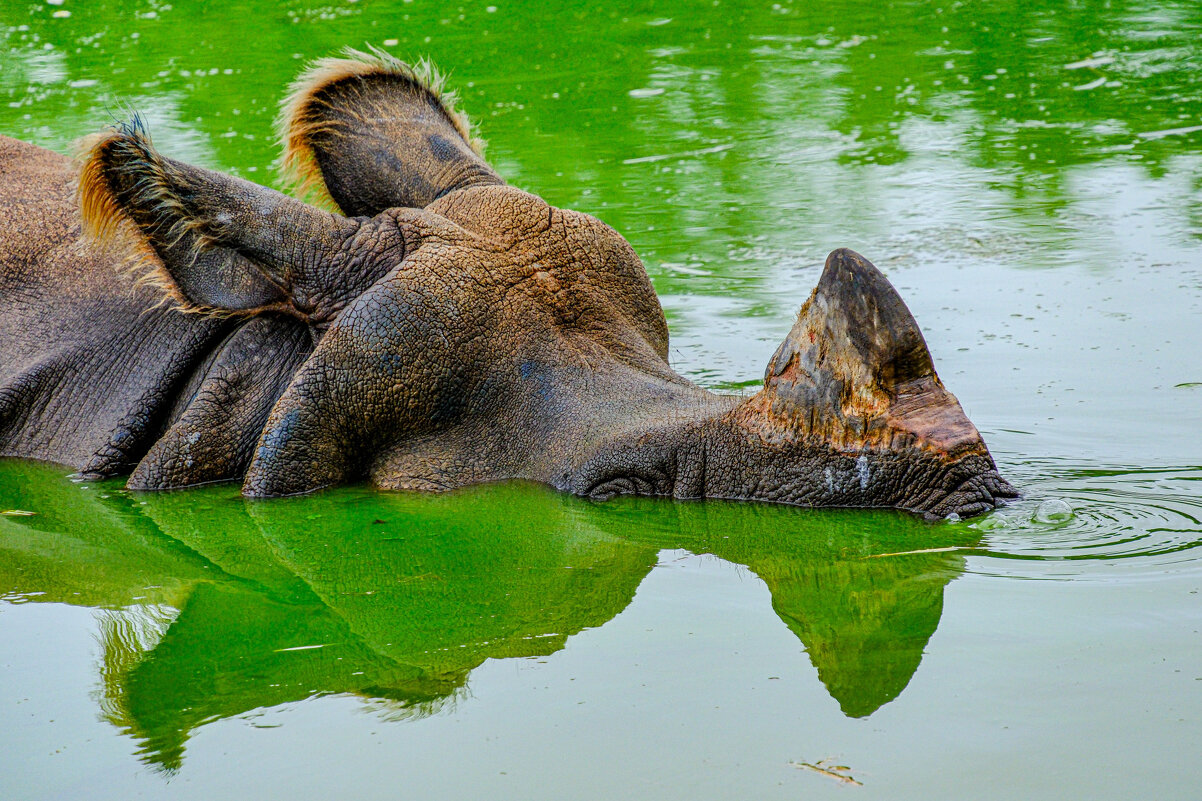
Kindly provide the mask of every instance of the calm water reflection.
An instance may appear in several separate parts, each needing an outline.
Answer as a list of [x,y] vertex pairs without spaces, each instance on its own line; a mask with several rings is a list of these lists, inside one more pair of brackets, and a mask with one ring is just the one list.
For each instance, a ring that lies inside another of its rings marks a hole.
[[[106,719],[137,739],[146,762],[179,769],[189,733],[204,723],[319,695],[348,692],[371,700],[391,720],[433,715],[461,694],[472,670],[489,658],[544,656],[562,649],[569,635],[603,625],[625,609],[664,548],[712,555],[746,566],[767,585],[775,612],[805,648],[823,683],[848,717],[865,717],[900,694],[912,677],[942,613],[944,586],[965,568],[957,549],[977,543],[971,530],[947,526],[936,529],[909,516],[890,513],[827,513],[731,504],[666,504],[638,499],[597,505],[528,486],[489,486],[448,497],[397,496],[346,490],[298,502],[246,503],[228,488],[161,495],[133,495],[103,485],[84,490],[42,464],[0,462],[0,508],[39,509],[37,515],[0,517],[0,585],[10,603],[61,603],[99,608],[101,703]],[[926,553],[907,553],[919,541]]]
[[763,3],[739,1],[555,5],[295,0],[75,2],[0,5],[0,131],[60,150],[134,107],[147,117],[157,145],[167,154],[271,184],[276,101],[305,61],[366,41],[443,64],[489,143],[488,157],[512,183],[613,223],[642,255],[670,319],[673,365],[699,383],[738,392],[754,386],[831,248],[850,245],[887,271],[920,321],[939,368],[1025,500],[978,521],[930,526],[899,515],[645,501],[590,505],[530,487],[489,487],[441,498],[378,495],[354,488],[303,499],[246,505],[231,487],[143,498],[109,485],[74,485],[48,466],[0,463],[0,509],[37,512],[0,518],[0,796],[11,797],[454,797],[796,798],[848,789],[793,762],[846,766],[872,797],[1193,798],[1202,782],[1202,521],[1202,9],[1195,0]]

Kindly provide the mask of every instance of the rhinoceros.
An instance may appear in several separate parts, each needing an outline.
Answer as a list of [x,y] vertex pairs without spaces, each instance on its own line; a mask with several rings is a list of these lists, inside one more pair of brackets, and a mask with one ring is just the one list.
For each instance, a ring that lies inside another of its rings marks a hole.
[[247,497],[285,496],[362,479],[379,488],[438,491],[498,480],[525,479],[598,500],[621,494],[753,500],[810,506],[895,507],[934,517],[978,514],[1017,494],[999,474],[981,435],[936,374],[926,343],[912,315],[883,274],[854,251],[835,250],[787,337],[769,360],[761,390],[748,396],[715,394],[680,376],[668,363],[668,327],[648,275],[627,240],[604,223],[508,185],[487,163],[466,119],[432,70],[408,65],[381,52],[351,52],[317,62],[299,78],[281,116],[283,163],[308,202],[235,177],[181,163],[157,152],[137,116],[87,140],[77,168],[65,157],[4,137],[0,147],[0,454],[67,463],[89,478],[129,474],[128,488],[151,491],[240,478]]

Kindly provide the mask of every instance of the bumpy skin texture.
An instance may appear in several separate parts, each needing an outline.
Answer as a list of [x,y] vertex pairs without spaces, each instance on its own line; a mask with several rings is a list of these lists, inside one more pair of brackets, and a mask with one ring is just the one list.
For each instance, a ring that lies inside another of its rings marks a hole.
[[[856,253],[835,251],[796,324],[769,364],[763,390],[748,399],[712,394],[676,374],[667,363],[668,332],[661,308],[638,256],[615,230],[585,214],[559,209],[502,182],[473,147],[465,123],[429,85],[402,64],[372,57],[324,63],[291,101],[285,128],[291,159],[351,217],[330,213],[247,182],[159,156],[136,122],[95,139],[79,180],[84,220],[108,246],[80,244],[64,159],[10,140],[0,142],[4,258],[0,285],[0,454],[60,460],[106,476],[132,469],[132,488],[169,488],[240,477],[251,497],[295,494],[365,477],[380,488],[444,490],[479,482],[519,478],[598,498],[626,493],[761,500],[816,506],[890,506],[936,516],[980,513],[1016,493],[999,475],[982,439],[938,379],[917,324],[883,275]],[[152,285],[140,288],[113,265],[120,247],[132,252]],[[155,305],[166,295],[190,314]]]

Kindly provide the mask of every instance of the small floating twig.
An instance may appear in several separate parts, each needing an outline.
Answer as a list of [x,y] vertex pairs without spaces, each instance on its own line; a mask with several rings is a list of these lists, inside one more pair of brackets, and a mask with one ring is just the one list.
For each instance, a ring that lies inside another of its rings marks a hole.
[[18,516],[22,517],[35,516],[37,513],[33,511],[14,509],[0,511],[0,515],[9,516]]
[[734,147],[734,143],[728,143],[705,148],[674,153],[659,154],[626,159],[621,162],[626,165],[687,158],[695,156],[724,152]]
[[794,762],[792,760],[789,764],[794,767],[800,769],[805,769],[836,780],[843,783],[855,786],[863,786],[863,784],[852,777],[848,772],[850,768],[846,766],[838,765],[827,767],[823,767],[825,760],[820,760],[816,763]]
[[963,546],[950,546],[946,547],[942,547],[899,552],[870,555],[864,558],[879,558],[897,556],[923,554],[931,553],[950,552],[961,550]]

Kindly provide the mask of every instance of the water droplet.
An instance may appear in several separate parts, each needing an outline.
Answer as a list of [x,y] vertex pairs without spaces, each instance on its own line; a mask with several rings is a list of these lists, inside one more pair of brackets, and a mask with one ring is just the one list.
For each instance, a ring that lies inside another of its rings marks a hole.
[[1072,507],[1065,501],[1058,499],[1049,499],[1042,502],[1034,513],[1033,520],[1040,523],[1063,523],[1072,519],[1074,515]]

